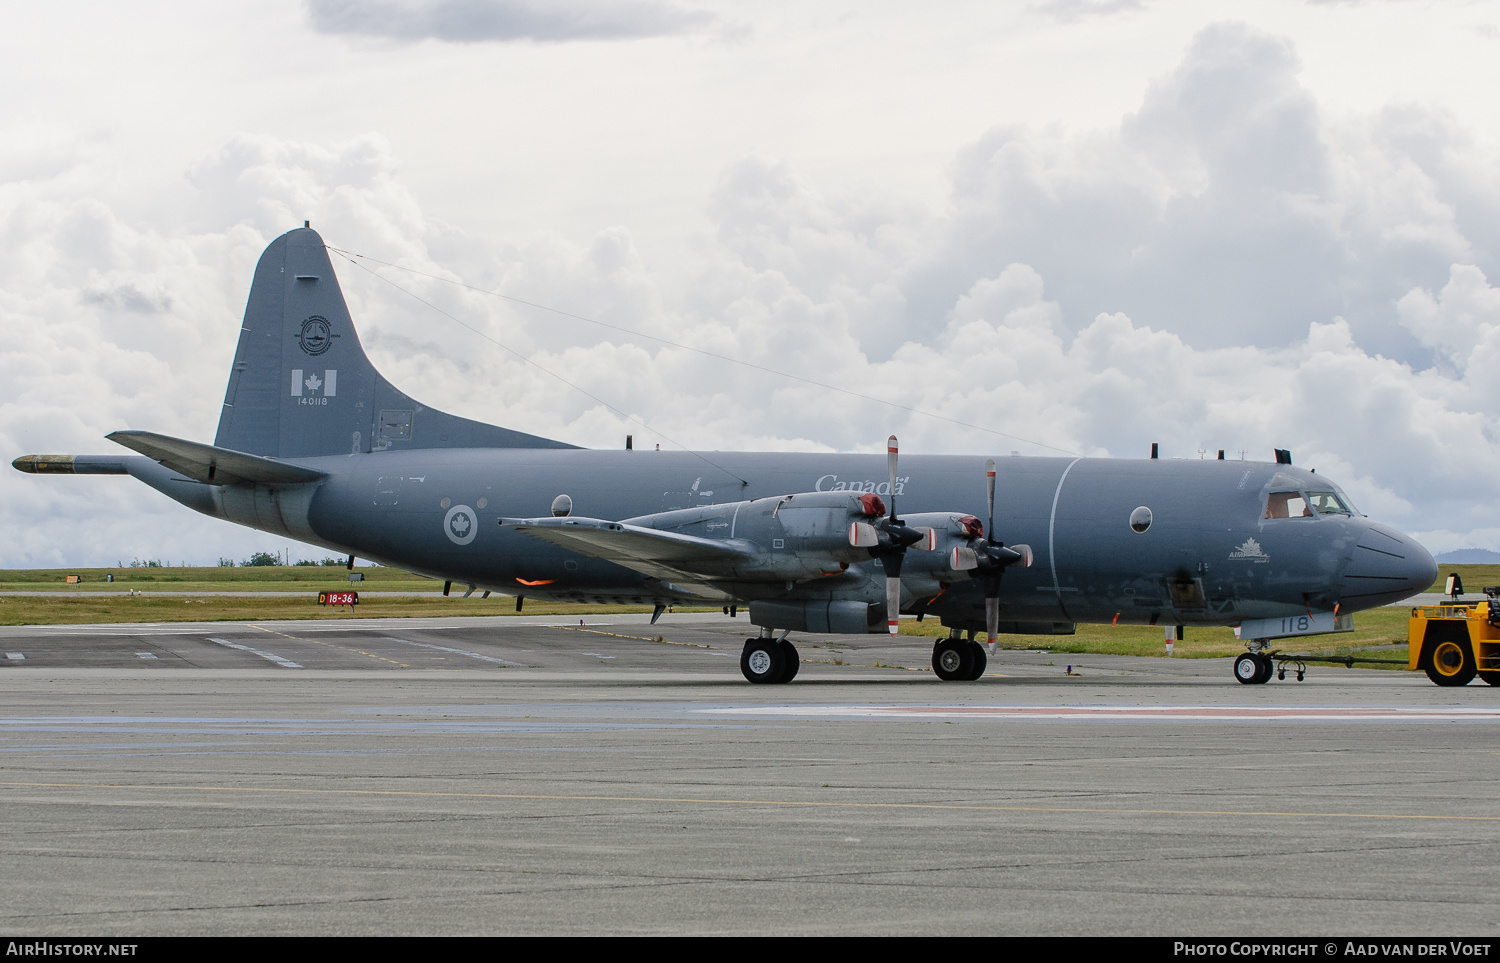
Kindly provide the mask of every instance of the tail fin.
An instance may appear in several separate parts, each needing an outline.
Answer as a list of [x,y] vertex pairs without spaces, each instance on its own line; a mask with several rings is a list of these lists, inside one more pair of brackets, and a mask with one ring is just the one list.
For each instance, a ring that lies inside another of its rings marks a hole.
[[257,264],[214,445],[239,452],[285,458],[406,449],[457,448],[571,448],[567,444],[466,419],[422,406],[393,386],[375,370],[362,349],[321,237],[306,227],[283,234],[270,244]]

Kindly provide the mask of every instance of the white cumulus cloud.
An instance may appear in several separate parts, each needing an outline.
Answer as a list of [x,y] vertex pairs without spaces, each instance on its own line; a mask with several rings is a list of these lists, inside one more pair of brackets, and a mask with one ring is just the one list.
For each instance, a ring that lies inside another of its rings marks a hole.
[[[389,379],[428,405],[577,444],[617,447],[628,432],[641,444],[716,449],[874,450],[894,430],[906,451],[1069,452],[1141,458],[1158,441],[1167,457],[1268,456],[1276,446],[1345,485],[1362,509],[1426,538],[1429,548],[1500,547],[1500,408],[1491,377],[1500,349],[1500,292],[1493,286],[1496,196],[1485,175],[1495,160],[1440,113],[1409,106],[1332,120],[1299,81],[1297,53],[1287,42],[1232,23],[1203,30],[1130,115],[1105,130],[997,127],[954,156],[949,202],[935,210],[895,197],[815,186],[788,163],[752,155],[729,162],[701,204],[708,229],[670,257],[641,246],[631,224],[608,224],[585,236],[542,233],[509,243],[459,230],[431,216],[405,183],[389,142],[375,134],[327,144],[249,133],[228,138],[180,173],[177,203],[149,204],[120,192],[108,150],[85,148],[0,175],[0,451],[109,452],[104,433],[128,426],[210,441],[255,260],[272,237],[309,219],[328,242],[395,265],[333,259],[367,350]],[[108,563],[135,556],[204,561],[280,547],[282,541],[198,517],[126,478],[36,478],[0,473],[0,566]],[[493,292],[617,326],[606,328],[487,294]]]

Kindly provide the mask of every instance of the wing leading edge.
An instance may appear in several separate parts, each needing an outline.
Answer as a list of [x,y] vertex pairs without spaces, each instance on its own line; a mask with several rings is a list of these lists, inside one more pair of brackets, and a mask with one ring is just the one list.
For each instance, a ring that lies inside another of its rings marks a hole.
[[500,525],[592,558],[608,561],[657,578],[672,580],[700,581],[734,577],[737,567],[756,559],[757,551],[751,543],[740,540],[710,539],[647,528],[620,522],[582,517],[554,517],[550,518],[501,518]]

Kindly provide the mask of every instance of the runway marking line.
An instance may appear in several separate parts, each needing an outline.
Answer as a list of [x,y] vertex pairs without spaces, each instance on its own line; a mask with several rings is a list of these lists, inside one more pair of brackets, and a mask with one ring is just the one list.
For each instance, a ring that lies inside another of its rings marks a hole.
[[510,667],[526,668],[524,664],[471,651],[387,636],[389,641],[460,655],[483,661]]
[[778,807],[845,808],[861,809],[1060,813],[1115,815],[1174,815],[1179,816],[1345,818],[1351,819],[1500,822],[1500,815],[1481,816],[1387,813],[1159,809],[1043,806],[1006,806],[950,803],[877,803],[804,800],[783,800],[685,797],[645,797],[600,795],[431,792],[403,790],[306,789],[215,786],[46,783],[4,781],[0,786],[14,788],[96,789],[182,792],[290,794],[349,796],[600,802],[611,802]]
[[291,635],[253,623],[245,623],[250,627],[291,640],[338,649],[362,655],[405,668],[412,668],[409,664],[377,655],[366,651]]
[[209,637],[208,641],[233,649],[249,653],[270,661],[285,668],[297,669],[304,668],[300,664],[275,654],[221,638]]

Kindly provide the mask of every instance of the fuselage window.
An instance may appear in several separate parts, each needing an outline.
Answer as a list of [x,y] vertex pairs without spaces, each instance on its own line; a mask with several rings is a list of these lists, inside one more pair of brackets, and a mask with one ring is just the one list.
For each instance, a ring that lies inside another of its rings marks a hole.
[[1288,492],[1274,492],[1269,495],[1264,517],[1267,519],[1297,517],[1312,517],[1313,512],[1307,501],[1300,492],[1290,491]]
[[1308,497],[1315,512],[1320,515],[1332,514],[1353,515],[1352,510],[1337,493],[1329,491],[1308,492]]
[[1152,512],[1147,506],[1140,506],[1133,511],[1129,518],[1129,522],[1132,529],[1137,533],[1143,533],[1150,527],[1152,520]]

